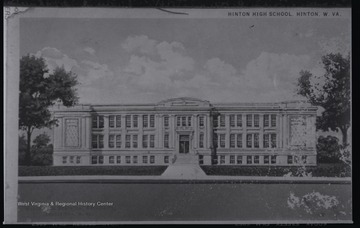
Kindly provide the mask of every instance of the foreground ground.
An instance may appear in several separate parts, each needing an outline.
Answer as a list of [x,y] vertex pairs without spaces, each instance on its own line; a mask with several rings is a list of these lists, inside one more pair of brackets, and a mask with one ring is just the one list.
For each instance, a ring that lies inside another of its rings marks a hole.
[[[201,166],[201,167],[207,175],[226,176],[279,176],[290,175],[297,176],[305,174],[310,174],[316,177],[350,177],[351,175],[350,169],[346,169],[342,164],[319,164],[316,166],[308,167],[304,170],[299,169],[299,167],[279,167],[265,166],[261,167],[249,166]],[[122,175],[126,176],[131,175],[147,176],[149,175],[153,176],[160,175],[166,170],[167,166],[96,166],[70,167],[34,166],[19,166],[19,176],[57,176],[80,175]]]
[[[204,184],[171,184],[131,183],[19,183],[18,202],[29,203],[29,205],[18,206],[18,222],[50,222],[93,221],[121,222],[152,221],[229,221],[235,223],[246,223],[250,221],[275,223],[284,222],[296,223],[310,221],[332,221],[337,222],[350,221],[352,217],[351,184],[226,184],[222,183]],[[305,199],[308,195],[318,196],[317,200],[306,199],[305,204],[297,204],[295,199]],[[32,205],[31,202],[41,202],[42,206]],[[88,206],[80,205],[80,202],[87,203],[95,206]],[[325,203],[323,199],[330,199]]]

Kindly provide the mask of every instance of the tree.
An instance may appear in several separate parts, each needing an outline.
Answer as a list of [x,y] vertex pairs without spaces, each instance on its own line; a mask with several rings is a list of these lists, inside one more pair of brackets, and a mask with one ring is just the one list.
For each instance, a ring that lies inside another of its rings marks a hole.
[[[350,53],[345,58],[339,53],[335,54],[327,54],[322,57],[322,63],[326,73],[322,76],[315,76],[308,71],[301,71],[298,83],[297,93],[302,96],[306,97],[309,102],[313,105],[323,107],[324,111],[317,119],[316,128],[325,131],[330,130],[338,132],[339,130],[342,134],[342,145],[347,146],[347,132],[350,125]],[[323,83],[312,83],[317,80],[323,80]]]
[[31,55],[26,55],[21,58],[20,63],[20,78],[19,111],[19,128],[27,132],[27,146],[25,159],[29,164],[31,160],[31,137],[32,133],[35,128],[50,127],[58,122],[56,119],[52,118],[49,108],[57,102],[62,102],[63,105],[68,107],[76,104],[78,100],[75,86],[78,84],[77,77],[74,73],[65,71],[64,67],[57,67],[50,75],[45,62],[45,61],[42,57],[38,58]]
[[31,164],[34,165],[52,165],[52,161],[53,145],[48,143],[50,143],[50,137],[45,133],[43,133],[39,135],[33,140],[33,145],[31,148]]
[[339,163],[341,162],[340,157],[341,157],[340,150],[340,146],[338,142],[338,138],[330,135],[326,137],[322,136],[318,137],[318,142],[316,146],[318,156],[317,157],[319,163]]

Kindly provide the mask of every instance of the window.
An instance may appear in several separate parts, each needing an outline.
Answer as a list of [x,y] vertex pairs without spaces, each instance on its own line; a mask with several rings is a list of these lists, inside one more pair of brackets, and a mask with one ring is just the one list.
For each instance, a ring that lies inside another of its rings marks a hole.
[[276,134],[271,134],[271,146],[272,148],[276,148]]
[[307,162],[307,156],[305,155],[304,154],[301,158],[303,164],[306,164]]
[[252,156],[247,156],[247,164],[252,164]]
[[235,164],[235,155],[230,155],[230,164]]
[[181,117],[179,116],[177,116],[177,126],[181,126]]
[[225,134],[220,134],[220,146],[221,148],[225,148]]
[[104,116],[93,116],[92,121],[92,127],[95,128],[104,128]]
[[276,164],[276,158],[277,156],[276,155],[272,155],[271,158],[271,164]]
[[230,127],[235,127],[235,115],[231,115],[229,116],[230,122]]
[[198,158],[199,159],[199,163],[200,165],[204,164],[204,156],[203,155],[199,155]]
[[91,164],[97,164],[97,156],[92,156],[91,159],[92,157],[91,161]]
[[92,148],[103,148],[104,146],[103,142],[104,136],[102,135],[92,135]]
[[151,128],[155,127],[155,116],[154,115],[150,115],[150,126]]
[[165,148],[169,148],[169,134],[166,133],[164,136],[164,146]]
[[133,126],[134,128],[138,128],[138,115],[133,115]]
[[182,118],[182,126],[186,126],[186,117],[184,115]]
[[239,155],[237,157],[237,164],[242,164],[242,157],[243,156]]
[[131,137],[130,135],[126,135],[125,138],[126,143],[125,141],[125,147],[128,148],[130,148],[131,142],[130,143]]
[[150,148],[154,148],[155,146],[155,135],[150,135]]
[[255,133],[254,136],[254,148],[259,148],[259,133]]
[[264,162],[263,160],[264,164],[269,164],[269,156],[267,155],[265,156],[264,157]]
[[131,128],[131,116],[130,115],[127,115],[125,116],[126,128]]
[[125,160],[126,158],[126,163],[129,164],[130,164],[131,160],[130,162],[130,156],[126,156]]
[[218,134],[215,133],[213,136],[214,138],[213,139],[214,147],[217,148],[218,148]]
[[67,163],[67,158],[68,157],[64,156],[62,158],[62,163],[65,164]]
[[144,156],[142,157],[143,159],[143,163],[146,164],[148,163],[148,156]]
[[199,116],[199,126],[202,127],[204,126],[204,116]]
[[133,163],[136,164],[138,163],[138,157],[137,156],[133,156]]
[[133,148],[137,148],[138,146],[138,135],[133,135]]
[[98,158],[98,162],[99,164],[103,164],[103,156],[99,156]]
[[114,156],[109,156],[109,164],[114,164]]
[[255,156],[254,157],[254,164],[259,164],[259,156],[257,155]]
[[191,116],[188,116],[188,126],[191,126]]
[[220,164],[225,164],[225,157],[226,156],[222,155],[220,157]]
[[147,115],[143,115],[143,128],[148,128],[148,116]]
[[116,135],[116,148],[121,148],[121,143],[122,145],[121,140],[121,135]]
[[151,164],[155,163],[155,156],[150,156],[150,162]]
[[252,148],[252,134],[247,134],[247,143],[246,141],[247,148]]
[[259,127],[259,116],[260,115],[256,114],[254,116],[254,127]]
[[276,115],[271,115],[271,127],[276,127]]
[[114,128],[115,126],[115,116],[111,115],[109,117],[109,128]]
[[237,127],[242,127],[242,116],[243,115],[239,114],[237,116]]
[[269,127],[269,115],[264,115],[264,127]]
[[235,134],[230,134],[230,148],[235,148]]
[[220,116],[220,127],[225,127],[225,116],[226,115],[222,114]]
[[116,159],[116,161],[118,164],[121,163],[121,156],[117,156]]
[[293,156],[287,156],[287,163],[289,164],[293,164]]
[[121,115],[117,115],[116,118],[116,128],[120,128],[121,126]]
[[268,134],[264,134],[263,137],[263,147],[265,148],[269,148],[269,141],[270,135]]
[[148,146],[148,135],[143,135],[142,142],[142,146],[143,148],[147,148]]
[[242,134],[237,134],[237,146],[238,148],[242,148]]
[[204,133],[200,133],[199,138],[199,148],[204,148]]
[[218,119],[219,118],[215,117],[213,119],[213,126],[214,128],[218,127]]
[[76,158],[76,163],[79,164],[81,163],[81,158],[82,157],[78,156]]
[[250,114],[246,115],[247,127],[252,127],[252,116],[253,115]]
[[109,135],[108,147],[110,148],[114,148],[115,136],[116,135]]
[[164,127],[169,127],[169,116],[164,116]]
[[169,156],[164,156],[164,162],[165,164],[169,163]]

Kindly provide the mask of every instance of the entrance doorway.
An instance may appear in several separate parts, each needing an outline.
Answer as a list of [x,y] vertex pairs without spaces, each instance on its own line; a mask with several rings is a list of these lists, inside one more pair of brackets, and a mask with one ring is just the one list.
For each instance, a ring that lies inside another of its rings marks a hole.
[[189,153],[190,139],[189,135],[180,135],[179,144],[179,153],[184,154],[185,154]]

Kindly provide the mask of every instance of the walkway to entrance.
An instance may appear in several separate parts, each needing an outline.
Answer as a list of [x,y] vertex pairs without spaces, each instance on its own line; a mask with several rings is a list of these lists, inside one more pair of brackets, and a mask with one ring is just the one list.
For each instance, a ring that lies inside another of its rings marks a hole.
[[194,179],[201,178],[207,175],[205,173],[199,166],[197,156],[188,154],[178,154],[174,163],[169,165],[168,167],[162,175],[162,176],[174,178],[183,178],[185,179],[190,178]]

